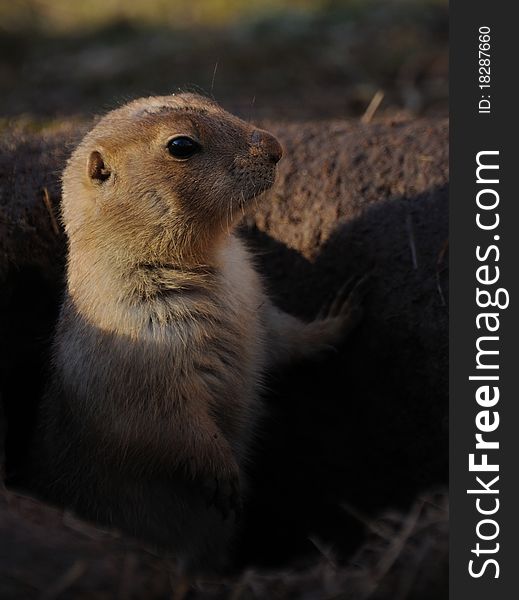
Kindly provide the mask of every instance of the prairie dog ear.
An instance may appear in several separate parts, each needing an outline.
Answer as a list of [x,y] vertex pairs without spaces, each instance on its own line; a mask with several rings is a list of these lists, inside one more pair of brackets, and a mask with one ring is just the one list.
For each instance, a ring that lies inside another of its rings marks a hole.
[[110,177],[111,173],[110,168],[106,165],[102,155],[98,150],[92,151],[89,157],[87,165],[87,172],[90,179],[95,182],[101,183],[105,181]]

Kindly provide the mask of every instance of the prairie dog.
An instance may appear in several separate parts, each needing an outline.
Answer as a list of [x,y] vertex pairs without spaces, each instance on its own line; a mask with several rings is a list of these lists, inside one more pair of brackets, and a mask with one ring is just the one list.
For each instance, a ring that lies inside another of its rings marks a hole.
[[338,342],[359,318],[358,294],[340,295],[322,318],[306,324],[274,307],[266,295],[246,250],[232,230],[242,213],[274,183],[282,149],[275,137],[233,116],[208,99],[191,94],[139,99],[107,114],[85,137],[69,160],[63,176],[62,214],[68,239],[67,287],[55,336],[51,382],[42,404],[37,457],[39,488],[47,499],[74,509],[80,516],[120,529],[171,553],[190,571],[208,571],[223,568],[239,519],[241,501],[246,489],[246,462],[261,410],[261,379],[269,365],[311,354]]

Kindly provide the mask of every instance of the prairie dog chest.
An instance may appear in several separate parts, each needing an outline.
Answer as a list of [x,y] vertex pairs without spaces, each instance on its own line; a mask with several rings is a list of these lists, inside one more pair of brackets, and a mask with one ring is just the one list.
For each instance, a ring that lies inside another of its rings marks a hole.
[[261,327],[259,317],[265,298],[262,284],[259,276],[253,266],[251,258],[241,241],[231,235],[228,244],[220,251],[220,258],[222,262],[222,271],[224,303],[231,307],[238,317],[245,320],[241,325],[256,328]]

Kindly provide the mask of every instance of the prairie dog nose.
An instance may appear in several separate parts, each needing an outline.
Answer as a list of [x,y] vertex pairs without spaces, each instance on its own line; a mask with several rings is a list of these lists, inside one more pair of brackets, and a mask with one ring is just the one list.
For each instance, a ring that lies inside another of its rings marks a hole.
[[283,154],[283,150],[282,147],[276,138],[268,132],[261,130],[254,130],[251,139],[253,145],[259,147],[263,152],[267,154],[270,161],[275,164],[280,160]]

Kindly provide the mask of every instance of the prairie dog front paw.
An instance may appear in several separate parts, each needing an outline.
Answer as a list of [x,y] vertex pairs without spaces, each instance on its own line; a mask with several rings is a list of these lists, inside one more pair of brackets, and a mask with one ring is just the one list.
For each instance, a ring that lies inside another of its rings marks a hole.
[[321,329],[322,342],[334,346],[344,339],[358,324],[361,320],[364,313],[363,302],[367,289],[367,283],[370,275],[366,275],[361,278],[350,278],[340,289],[330,302],[324,304],[317,316],[311,325],[319,325]]

